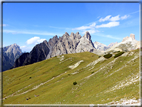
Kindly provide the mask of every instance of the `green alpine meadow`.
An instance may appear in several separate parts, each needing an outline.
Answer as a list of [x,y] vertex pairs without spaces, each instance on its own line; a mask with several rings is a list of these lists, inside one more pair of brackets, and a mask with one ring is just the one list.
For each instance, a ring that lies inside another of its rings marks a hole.
[[125,52],[115,51],[117,52],[111,52],[107,55],[100,55],[100,56],[90,52],[85,52],[69,54],[55,56],[55,57],[31,64],[11,69],[3,72],[3,104],[103,104],[107,105],[118,104],[123,104],[125,100],[127,103],[130,99],[132,104],[136,104],[140,102],[140,80],[139,49]]

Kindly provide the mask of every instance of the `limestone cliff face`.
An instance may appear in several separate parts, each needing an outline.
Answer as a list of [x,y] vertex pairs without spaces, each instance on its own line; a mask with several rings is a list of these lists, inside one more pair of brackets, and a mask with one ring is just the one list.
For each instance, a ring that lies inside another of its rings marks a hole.
[[66,31],[65,33],[61,38],[60,36],[57,42],[50,51],[49,54],[46,59],[56,56],[64,54],[75,53],[76,53],[76,49],[78,45],[78,44],[80,41],[81,36],[78,31],[76,34],[72,33],[71,34],[70,36]]
[[84,36],[81,38],[76,50],[77,53],[82,52],[88,51],[89,52],[93,52],[91,51],[95,50],[94,44],[92,43],[91,36],[89,32],[86,32]]
[[48,41],[49,49],[50,50],[49,53],[46,58],[47,59],[51,58],[52,51],[54,46],[55,46],[55,43],[56,45],[59,39],[56,34],[55,36]]

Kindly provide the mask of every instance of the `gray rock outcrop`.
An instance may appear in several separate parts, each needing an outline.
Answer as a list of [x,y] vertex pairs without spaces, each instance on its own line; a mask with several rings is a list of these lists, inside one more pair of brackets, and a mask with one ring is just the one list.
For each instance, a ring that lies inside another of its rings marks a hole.
[[134,34],[130,34],[130,36],[134,41],[135,39],[135,35]]
[[97,50],[104,51],[109,48],[105,45],[96,41],[94,43],[94,46]]
[[58,41],[59,39],[56,34],[52,39],[49,39],[48,43],[49,47],[49,51],[50,49],[49,53],[46,58],[47,59],[51,58],[51,56],[53,48]]
[[13,67],[16,68],[14,67],[18,67],[24,65],[25,65],[24,62],[27,57],[28,57],[29,53],[23,53],[15,62]]
[[58,41],[56,43],[51,49],[49,53],[49,54],[46,59],[56,56],[64,54],[75,53],[76,53],[76,49],[78,45],[78,44],[80,41],[81,36],[78,31],[76,34],[72,33],[71,34],[70,36],[66,31],[65,34],[61,37],[59,37]]
[[12,44],[12,45],[1,48],[3,49],[3,66],[2,71],[8,70],[9,69],[13,67],[11,66],[13,66],[15,61],[22,53],[21,49],[20,48],[17,44]]
[[91,36],[89,32],[86,32],[84,36],[82,38],[78,31],[75,35],[73,32],[69,35],[66,31],[65,34],[61,37],[58,38],[57,35],[56,35],[47,42],[46,39],[44,42],[37,45],[33,48],[31,52],[27,54],[23,54],[20,58],[16,60],[14,67],[23,66],[21,65],[26,65],[41,61],[53,57],[64,54],[69,54],[73,53],[86,52],[86,51],[91,52],[98,54],[102,53],[101,52],[95,49],[94,45],[91,39]]
[[89,33],[90,32],[86,32],[84,36],[81,38],[76,50],[77,53],[88,51],[89,52],[93,52],[91,51],[95,50],[94,44],[92,43],[91,36]]
[[102,51],[106,51],[108,49],[117,44],[117,42],[111,43],[107,46],[103,44],[96,41],[94,43],[94,47],[98,50]]
[[140,48],[140,42],[135,39],[135,35],[134,34],[130,34],[129,38],[128,36],[124,38],[123,38],[122,42],[118,43],[110,48],[111,49],[106,50],[109,51],[116,50],[115,48],[117,48],[117,50],[119,49],[123,51],[129,51],[134,50],[138,48]]
[[23,55],[19,57],[16,61],[14,65],[14,67],[19,67],[20,66],[27,65],[37,62],[44,60],[45,60],[50,50],[49,51],[49,46],[46,40],[42,42],[43,43],[38,44],[33,48],[31,52]]

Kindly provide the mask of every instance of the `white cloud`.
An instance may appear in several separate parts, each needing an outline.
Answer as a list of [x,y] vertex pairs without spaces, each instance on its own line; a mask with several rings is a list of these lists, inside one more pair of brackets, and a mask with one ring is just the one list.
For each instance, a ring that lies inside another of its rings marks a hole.
[[94,23],[92,23],[89,27],[91,28],[96,26],[96,25],[95,21]]
[[33,46],[20,46],[20,47],[23,53],[24,52],[30,52],[32,50]]
[[91,23],[87,26],[83,26],[71,29],[74,30],[81,30],[83,35],[86,31],[87,31],[92,34],[97,32],[97,30],[95,30],[96,24],[95,22]]
[[128,18],[130,16],[128,15],[123,15],[125,16],[121,16],[122,21],[123,20]]
[[114,17],[112,17],[108,20],[112,21],[115,21],[120,20],[119,15],[118,15]]
[[106,21],[110,19],[111,15],[109,15],[104,18],[100,18],[99,21],[102,22]]
[[88,26],[82,26],[80,27],[72,29],[74,30],[85,30],[91,28]]
[[40,39],[36,42],[40,43],[44,41],[45,40],[47,39]]
[[58,33],[53,33],[40,31],[27,31],[21,30],[23,31],[17,30],[3,30],[4,33],[8,33],[17,34],[26,34],[39,35],[46,35],[47,37],[47,35],[51,36],[58,35],[63,35]]
[[21,49],[25,48],[27,46],[20,46]]
[[43,42],[45,39],[40,39],[40,37],[34,37],[29,39],[25,42],[29,45],[31,44],[35,44]]
[[97,25],[96,28],[106,27],[110,27],[108,28],[113,27],[114,27],[119,25],[119,22],[110,22],[106,24]]
[[120,15],[114,16],[115,17],[111,17],[111,15],[106,16],[105,18],[101,18],[100,17],[99,22],[110,21],[115,21],[127,19],[129,16],[130,15],[125,15],[120,17]]
[[20,46],[20,47],[23,52],[30,52],[33,48],[35,45],[36,44],[43,42],[45,39],[40,39],[40,37],[33,37],[31,38],[26,41],[26,45]]
[[94,23],[90,24],[92,25],[87,26],[83,26],[71,29],[74,30],[82,30],[93,29],[96,25],[95,21]]

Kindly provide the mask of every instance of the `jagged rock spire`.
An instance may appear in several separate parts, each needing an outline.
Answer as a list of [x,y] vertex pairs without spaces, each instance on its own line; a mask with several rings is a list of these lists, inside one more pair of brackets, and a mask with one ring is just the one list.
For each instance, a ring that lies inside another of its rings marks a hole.
[[89,40],[91,40],[91,36],[89,32],[87,30],[84,36],[86,38]]

